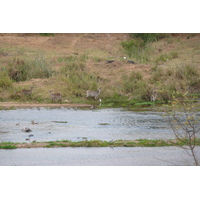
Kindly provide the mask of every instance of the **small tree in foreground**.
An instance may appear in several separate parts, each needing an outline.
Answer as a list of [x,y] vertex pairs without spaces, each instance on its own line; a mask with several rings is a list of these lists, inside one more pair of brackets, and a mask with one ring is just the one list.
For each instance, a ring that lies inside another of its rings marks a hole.
[[198,116],[198,112],[195,109],[194,105],[193,100],[189,100],[185,94],[182,99],[176,99],[175,97],[170,106],[166,106],[165,112],[167,117],[167,121],[172,129],[178,143],[179,142],[180,143],[180,147],[182,147],[189,155],[193,157],[195,165],[199,165],[199,163],[195,147],[196,147],[197,141],[199,137],[200,131],[200,116]]

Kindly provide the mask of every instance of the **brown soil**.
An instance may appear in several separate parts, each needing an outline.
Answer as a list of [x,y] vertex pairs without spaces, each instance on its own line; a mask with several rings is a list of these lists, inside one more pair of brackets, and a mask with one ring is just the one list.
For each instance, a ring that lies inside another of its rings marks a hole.
[[17,144],[16,147],[19,148],[42,148],[48,145],[48,143],[43,142],[45,143],[40,142],[42,143],[25,143]]
[[39,103],[22,103],[6,102],[0,102],[0,107],[9,108],[13,107],[20,108],[24,108],[41,107],[60,107],[77,108],[91,107],[93,105],[85,104],[64,104],[66,103],[59,104]]

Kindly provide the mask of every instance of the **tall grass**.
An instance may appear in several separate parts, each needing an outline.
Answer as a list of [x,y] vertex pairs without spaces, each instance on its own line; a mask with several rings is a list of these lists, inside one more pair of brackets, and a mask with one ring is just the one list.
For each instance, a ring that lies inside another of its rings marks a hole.
[[6,70],[2,68],[1,70],[0,68],[0,88],[4,88],[5,89],[12,86],[12,81],[9,76]]
[[169,34],[163,33],[132,33],[129,35],[133,38],[141,38],[145,44],[149,42],[154,42],[159,40],[160,39],[167,37],[169,37]]
[[130,37],[127,41],[123,41],[122,43],[122,47],[124,47],[125,51],[126,54],[130,57],[135,59],[139,62],[142,63],[146,63],[150,62],[151,58],[152,57],[150,57],[153,50],[152,45],[151,47],[150,43],[158,41],[158,40],[169,36],[168,34],[160,33],[132,33],[131,32]]
[[147,81],[143,80],[143,77],[141,73],[137,72],[133,72],[129,75],[122,75],[122,84],[123,82],[122,89],[124,94],[129,94],[129,95],[131,99],[140,100],[149,100],[150,98],[149,87]]
[[200,93],[200,69],[196,66],[193,64],[181,64],[176,66],[170,67],[164,67],[158,66],[154,68],[150,82],[153,84],[157,85],[159,88],[159,96],[160,100],[168,101],[173,97],[171,96],[180,97],[186,92],[190,94]]
[[158,65],[159,64],[163,64],[169,60],[174,59],[178,57],[178,53],[175,51],[173,51],[171,52],[167,54],[168,53],[162,54],[155,60],[155,64]]
[[55,34],[53,33],[40,33],[40,36],[55,36]]
[[148,62],[150,58],[149,59],[150,51],[150,47],[149,45],[145,45],[143,41],[142,40],[138,40],[130,39],[130,40],[122,42],[122,46],[124,47],[126,53],[130,58],[134,58],[139,62],[143,63],[147,63]]
[[34,59],[30,58],[23,59],[15,58],[11,61],[9,62],[8,67],[9,74],[10,78],[14,80],[15,81],[24,81],[29,80],[33,78],[48,78],[52,75],[52,71],[51,66],[50,64],[42,53],[38,53],[35,57]]
[[59,58],[59,62],[64,62],[64,66],[60,68],[60,72],[57,78],[62,81],[63,81],[66,86],[66,90],[72,94],[72,95],[77,97],[81,97],[85,96],[86,90],[90,89],[95,91],[98,87],[99,78],[96,76],[87,72],[86,69],[86,62],[88,57],[84,54],[85,55],[77,56],[72,56],[65,58]]

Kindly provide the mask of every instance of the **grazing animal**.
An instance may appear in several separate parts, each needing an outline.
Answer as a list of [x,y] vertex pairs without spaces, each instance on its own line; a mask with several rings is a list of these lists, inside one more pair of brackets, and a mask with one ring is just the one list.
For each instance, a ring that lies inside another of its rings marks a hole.
[[157,93],[155,89],[152,91],[151,100],[153,102],[155,102],[157,97]]
[[62,99],[62,97],[60,93],[52,93],[52,91],[49,91],[51,99],[52,99],[52,102],[56,102],[54,101],[57,100],[61,103]]
[[30,90],[26,89],[24,89],[20,92],[24,95],[31,96],[32,92],[32,91],[34,87],[30,87]]
[[87,90],[86,95],[87,99],[89,97],[94,97],[95,99],[95,101],[98,97],[101,91],[99,88],[97,91],[95,91]]

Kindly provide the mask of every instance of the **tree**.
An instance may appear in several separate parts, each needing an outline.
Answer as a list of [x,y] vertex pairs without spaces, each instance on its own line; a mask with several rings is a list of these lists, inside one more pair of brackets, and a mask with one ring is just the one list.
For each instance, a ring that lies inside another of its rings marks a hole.
[[193,157],[195,165],[199,165],[199,163],[195,147],[199,142],[198,134],[200,133],[200,118],[195,110],[194,100],[188,99],[187,94],[183,94],[183,98],[180,99],[174,98],[170,106],[165,106],[165,112],[167,117],[167,121],[172,129],[174,134],[176,138],[176,140],[180,147],[184,149],[189,155]]

